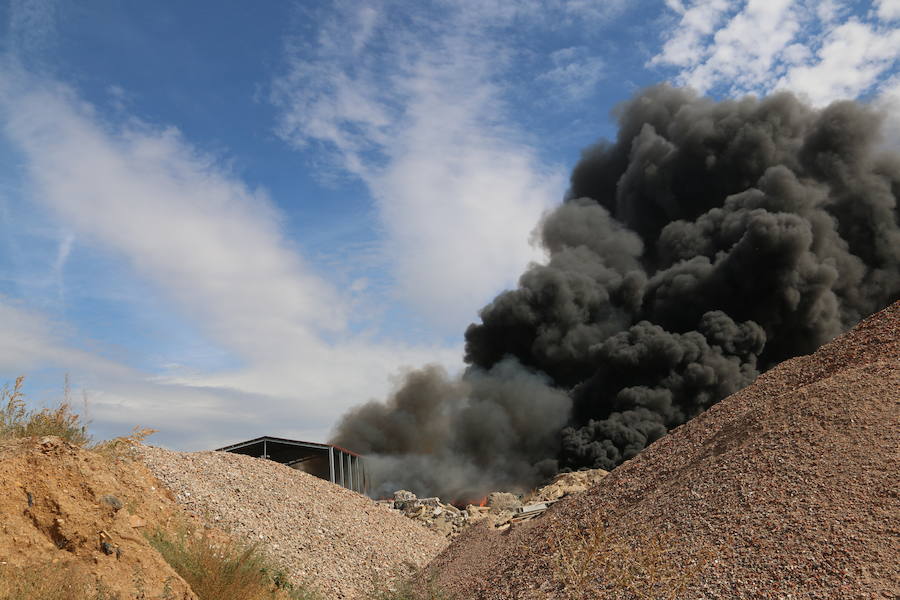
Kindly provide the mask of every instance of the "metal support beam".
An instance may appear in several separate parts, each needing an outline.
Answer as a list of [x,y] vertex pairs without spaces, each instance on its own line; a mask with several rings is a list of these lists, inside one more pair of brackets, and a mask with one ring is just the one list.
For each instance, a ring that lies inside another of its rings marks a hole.
[[349,478],[348,476],[348,488],[355,491],[354,480],[353,463],[353,459],[352,455],[348,455],[347,457]]
[[268,458],[267,449],[267,440],[263,440],[263,453],[262,458]]
[[339,451],[340,480],[340,485],[346,487],[345,483],[344,464],[345,460],[344,459],[344,453]]
[[329,460],[329,464],[330,482],[335,484],[335,476],[334,453],[334,449],[331,447],[329,447],[328,452]]

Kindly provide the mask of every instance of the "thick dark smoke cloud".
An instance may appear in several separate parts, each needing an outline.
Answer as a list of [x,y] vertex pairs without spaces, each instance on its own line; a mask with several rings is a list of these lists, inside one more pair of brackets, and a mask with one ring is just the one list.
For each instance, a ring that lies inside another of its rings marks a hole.
[[487,370],[472,366],[461,380],[452,380],[438,367],[429,367],[409,373],[401,386],[386,403],[370,402],[349,412],[339,424],[335,441],[367,455],[376,495],[385,496],[402,487],[420,494],[436,494],[450,500],[467,501],[478,499],[490,490],[520,488],[524,483],[549,476],[557,471],[556,451],[559,446],[559,432],[568,423],[572,402],[565,392],[554,388],[548,378],[525,369],[510,357],[497,363]]
[[618,108],[618,139],[588,148],[573,172],[565,203],[546,217],[538,230],[549,260],[525,271],[517,289],[504,292],[481,311],[481,321],[466,330],[466,360],[470,366],[460,381],[451,381],[433,368],[413,373],[386,404],[370,403],[345,416],[337,430],[338,442],[379,457],[385,489],[402,487],[449,496],[474,495],[490,488],[529,487],[557,469],[612,468],[677,426],[751,382],[758,373],[787,358],[808,353],[900,295],[900,156],[881,150],[879,115],[863,104],[842,101],[816,111],[786,92],[766,98],[718,102],[663,85],[645,90]]

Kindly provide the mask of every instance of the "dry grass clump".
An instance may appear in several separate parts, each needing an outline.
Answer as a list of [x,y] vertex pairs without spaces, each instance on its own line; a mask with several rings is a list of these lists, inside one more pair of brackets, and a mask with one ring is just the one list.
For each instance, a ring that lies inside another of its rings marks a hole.
[[157,430],[135,426],[131,434],[114,438],[96,443],[90,446],[90,450],[111,459],[125,457],[129,457],[131,449],[136,445],[142,443],[150,436],[154,434]]
[[116,458],[125,455],[130,448],[156,432],[152,429],[135,427],[131,434],[93,443],[92,437],[88,433],[88,426],[83,417],[72,408],[67,376],[63,401],[54,409],[29,410],[26,406],[26,400],[22,388],[25,377],[20,375],[11,387],[6,383],[0,390],[0,439],[52,436],[61,438],[68,442],[88,449],[110,458]]
[[72,565],[48,564],[40,567],[30,566],[26,568],[6,565],[0,566],[0,600],[59,600],[63,599],[80,600],[119,600],[118,596],[109,592],[83,569],[79,569]]
[[397,575],[389,581],[383,581],[378,578],[373,578],[372,587],[366,595],[366,600],[456,600],[456,598],[448,595],[438,588],[432,580],[423,581],[416,577],[404,577]]
[[320,595],[304,586],[296,586],[288,581],[283,572],[273,567],[256,546],[227,541],[214,540],[206,533],[193,532],[185,527],[173,536],[159,529],[147,537],[149,542],[190,586],[200,600],[321,600]]
[[632,600],[673,600],[681,598],[688,585],[693,582],[713,554],[712,549],[704,548],[694,554],[686,561],[682,558],[676,560],[674,552],[676,540],[674,534],[663,532],[639,540],[629,540],[608,533],[601,518],[587,528],[556,534],[549,539],[554,578],[562,585],[569,598],[597,598],[599,593],[605,593],[604,597]]
[[87,432],[87,427],[80,415],[73,410],[67,394],[65,399],[55,409],[27,410],[23,389],[24,376],[19,376],[11,388],[7,383],[0,391],[0,439],[43,436],[57,436],[71,443],[81,446],[88,444],[91,440]]

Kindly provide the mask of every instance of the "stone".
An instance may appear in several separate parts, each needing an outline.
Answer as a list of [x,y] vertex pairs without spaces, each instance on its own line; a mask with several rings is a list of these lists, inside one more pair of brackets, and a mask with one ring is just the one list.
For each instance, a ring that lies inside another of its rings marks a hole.
[[132,528],[140,528],[146,526],[146,520],[141,517],[137,515],[130,515],[128,520],[129,524]]
[[514,494],[505,492],[491,492],[487,498],[487,503],[492,513],[498,513],[502,511],[511,511],[522,506],[520,498]]
[[123,506],[122,502],[116,496],[110,495],[105,495],[100,497],[100,502],[110,507],[115,511],[120,510]]

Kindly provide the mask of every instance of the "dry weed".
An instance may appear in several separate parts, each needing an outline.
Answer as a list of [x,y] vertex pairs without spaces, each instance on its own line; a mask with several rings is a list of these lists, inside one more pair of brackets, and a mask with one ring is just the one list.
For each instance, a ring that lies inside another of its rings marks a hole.
[[370,588],[365,596],[366,600],[454,600],[439,588],[431,578],[423,579],[413,564],[406,564],[403,569],[399,570],[389,577],[385,578],[377,574],[373,575]]
[[703,567],[712,557],[712,549],[704,548],[691,554],[687,560],[675,556],[676,535],[665,532],[635,539],[609,534],[601,518],[595,523],[585,528],[556,535],[549,540],[554,577],[571,598],[592,598],[603,597],[632,600],[674,600],[681,597],[688,585],[693,582]]
[[114,438],[97,443],[91,446],[90,450],[111,459],[130,457],[131,451],[134,446],[143,442],[150,436],[154,434],[157,430],[135,426],[131,434]]
[[73,565],[47,564],[42,566],[14,567],[6,565],[0,566],[0,600],[59,600],[63,599],[80,600],[119,600],[117,595],[113,594],[97,581],[83,568],[78,568]]
[[57,436],[71,443],[82,446],[90,442],[90,437],[87,433],[87,427],[80,415],[74,411],[68,397],[68,386],[65,399],[54,409],[45,408],[38,411],[28,410],[22,388],[24,377],[19,376],[11,389],[7,383],[0,391],[0,439],[6,439],[20,437]]
[[[157,431],[147,428],[135,427],[131,434],[91,444],[92,439],[87,430],[88,424],[85,418],[72,408],[69,379],[66,375],[63,401],[54,409],[29,410],[26,405],[26,399],[22,388],[25,380],[24,376],[18,376],[11,388],[8,383],[0,389],[0,439],[27,437],[57,436],[73,444],[84,447],[110,458],[124,457],[134,445],[141,442]],[[87,413],[87,398],[84,397],[84,413]]]
[[200,532],[182,528],[173,536],[159,529],[147,537],[150,543],[188,584],[200,600],[320,600],[320,595],[304,586],[297,586],[287,581],[282,571],[272,567],[256,546],[242,544],[229,540],[214,540],[206,531]]

